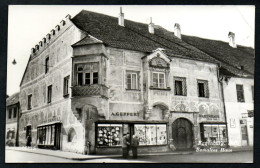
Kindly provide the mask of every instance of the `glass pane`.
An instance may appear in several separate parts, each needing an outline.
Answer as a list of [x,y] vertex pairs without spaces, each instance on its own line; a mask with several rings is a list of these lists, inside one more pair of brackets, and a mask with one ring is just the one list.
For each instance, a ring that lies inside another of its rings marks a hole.
[[175,81],[175,95],[183,95],[182,86],[182,81]]
[[93,84],[98,84],[98,72],[94,72],[93,75]]
[[227,137],[226,126],[224,125],[219,125],[220,140],[222,142],[227,142]]
[[205,97],[204,90],[204,83],[198,83],[199,91],[199,97]]
[[137,136],[138,134],[139,141],[139,145],[146,145],[147,140],[146,142],[145,127],[145,125],[143,124],[135,124],[134,127],[134,132]]
[[146,128],[146,135],[147,145],[156,145],[156,125],[148,125],[147,123]]
[[99,124],[98,127],[98,131],[97,142],[98,146],[119,146],[121,145],[122,133],[122,125],[120,124],[109,124],[105,125],[103,124]]
[[82,85],[83,83],[83,73],[78,73],[78,85]]
[[159,82],[160,88],[164,88],[165,87],[164,74],[159,74]]
[[157,145],[167,144],[167,138],[166,125],[164,124],[158,124],[157,127]]
[[153,87],[158,88],[159,87],[158,78],[158,73],[153,73]]
[[136,74],[132,74],[132,89],[137,89],[136,83],[137,81],[137,75]]
[[53,125],[52,128],[52,134],[51,141],[51,145],[54,145],[55,131],[55,125]]

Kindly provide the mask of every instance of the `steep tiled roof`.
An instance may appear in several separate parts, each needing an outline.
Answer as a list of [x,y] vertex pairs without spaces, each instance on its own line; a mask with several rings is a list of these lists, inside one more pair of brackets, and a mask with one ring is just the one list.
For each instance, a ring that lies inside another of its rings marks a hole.
[[166,53],[172,56],[201,60],[216,63],[216,60],[210,57],[196,48],[186,43],[174,36],[174,33],[166,30],[159,26],[155,26],[155,33],[151,35],[148,31],[148,25],[146,24],[125,20],[125,26],[123,27],[118,25],[118,18],[93,12],[83,10],[73,18],[72,17],[72,21],[77,27],[98,39],[103,41],[104,44],[113,47],[132,50],[140,51],[149,53],[158,48],[164,48]]
[[20,92],[16,93],[10,96],[6,99],[6,106],[13,105],[19,102],[19,93]]
[[[222,65],[225,70],[222,70],[223,73],[232,76],[231,74],[239,76],[239,74],[250,76],[253,76],[254,72],[254,49],[249,47],[246,47],[238,45],[237,48],[233,48],[226,42],[214,40],[205,39],[197,37],[182,35],[182,40],[194,46],[213,57],[222,62]],[[243,68],[241,71],[241,66],[243,66]]]
[[[197,60],[216,63],[221,63],[222,66],[221,71],[230,76],[239,76],[248,77],[252,76],[253,72],[251,61],[253,51],[248,48],[239,46],[235,50],[228,45],[223,48],[223,44],[219,45],[217,41],[210,43],[203,39],[186,36],[182,36],[183,40],[178,39],[173,33],[159,26],[155,25],[155,33],[151,35],[148,31],[148,25],[146,24],[130,21],[125,19],[125,26],[123,27],[118,25],[118,18],[84,10],[83,10],[73,18],[72,21],[76,26],[90,35],[102,41],[106,45],[113,47],[118,48],[147,52],[149,53],[158,48],[164,48],[167,55],[172,56]],[[74,45],[72,46],[88,44],[93,41],[87,37]],[[244,66],[245,67],[245,71],[238,68],[242,62],[243,58],[247,58],[251,57]],[[233,55],[237,55],[238,51],[239,50],[238,58],[233,57]],[[213,47],[214,42],[215,44],[220,47],[216,48]],[[198,40],[200,45],[196,45],[196,40]],[[231,52],[232,57],[228,56]],[[201,45],[204,45],[203,49]]]

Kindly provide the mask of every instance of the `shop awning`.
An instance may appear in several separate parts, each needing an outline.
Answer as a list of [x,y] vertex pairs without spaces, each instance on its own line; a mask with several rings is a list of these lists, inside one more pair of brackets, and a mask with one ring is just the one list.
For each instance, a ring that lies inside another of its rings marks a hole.
[[38,125],[37,127],[45,126],[50,125],[58,124],[62,122],[60,121],[54,121],[52,122],[46,123]]
[[99,120],[97,121],[96,122],[96,123],[100,123],[105,124],[105,123],[110,124],[165,124],[169,122],[166,121],[158,121],[152,120],[154,121],[144,120],[134,120],[136,121],[130,120]]

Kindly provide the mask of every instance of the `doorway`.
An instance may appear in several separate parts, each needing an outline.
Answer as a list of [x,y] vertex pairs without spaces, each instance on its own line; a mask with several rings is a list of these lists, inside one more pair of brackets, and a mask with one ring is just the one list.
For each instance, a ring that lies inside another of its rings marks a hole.
[[31,136],[31,125],[27,125],[26,128],[26,138],[25,136],[26,140],[29,135]]
[[241,121],[240,119],[241,134],[241,145],[244,146],[248,146],[248,134],[247,127],[247,123],[246,119],[242,119]]
[[191,149],[193,146],[193,130],[192,123],[188,120],[184,118],[180,118],[176,120],[175,120],[172,125],[172,136],[174,144],[177,150],[184,150]]

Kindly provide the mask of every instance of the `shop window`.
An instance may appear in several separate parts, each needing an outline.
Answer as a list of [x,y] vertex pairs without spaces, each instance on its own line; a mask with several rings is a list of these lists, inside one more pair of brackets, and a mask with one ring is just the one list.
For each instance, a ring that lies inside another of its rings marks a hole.
[[71,76],[68,76],[64,78],[64,83],[63,90],[63,94],[64,96],[68,96],[69,94],[69,77]]
[[134,131],[137,136],[138,134],[139,140],[139,142],[140,146],[151,145],[166,145],[167,143],[167,137],[166,124],[135,124],[134,127]]
[[174,90],[175,94],[176,95],[180,95],[185,96],[187,95],[186,82],[186,78],[178,77],[174,77],[174,83],[175,87],[174,85],[175,91]]
[[237,95],[237,101],[240,102],[245,102],[244,98],[244,94],[243,85],[236,84],[238,85],[236,85]]
[[98,124],[97,131],[97,145],[101,147],[119,146],[121,146],[122,132],[122,124]]
[[208,98],[209,96],[208,81],[204,80],[199,80],[197,81],[198,87],[198,95],[199,97],[203,97]]
[[165,73],[161,72],[153,72],[153,87],[156,88],[166,88],[165,77]]
[[126,72],[126,76],[127,80],[126,78],[127,83],[126,86],[127,86],[126,89],[129,90],[138,90],[138,73],[136,72],[128,71]]
[[14,118],[16,118],[17,112],[17,107],[14,107],[13,119]]
[[99,64],[97,63],[89,63],[85,64],[77,64],[77,84],[81,86],[82,85],[87,85],[98,84],[99,82]]
[[52,100],[52,85],[50,85],[49,87],[48,85],[48,90],[47,95],[48,93],[47,97],[47,101],[49,104]]
[[48,56],[45,60],[45,73],[48,73],[49,69],[49,58]]
[[72,128],[69,130],[68,137],[68,142],[76,142],[77,138],[76,136],[76,132],[74,128]]
[[224,124],[202,124],[201,127],[202,131],[200,132],[202,133],[201,136],[203,142],[227,142],[227,138],[226,125]]
[[47,126],[38,127],[37,130],[37,135],[38,139],[37,140],[37,144],[42,145],[54,145],[55,135],[55,125],[49,125]]
[[27,105],[29,111],[32,107],[32,94],[31,94],[29,95],[28,96],[28,107]]
[[9,109],[8,114],[8,119],[11,119],[12,117],[12,109]]

